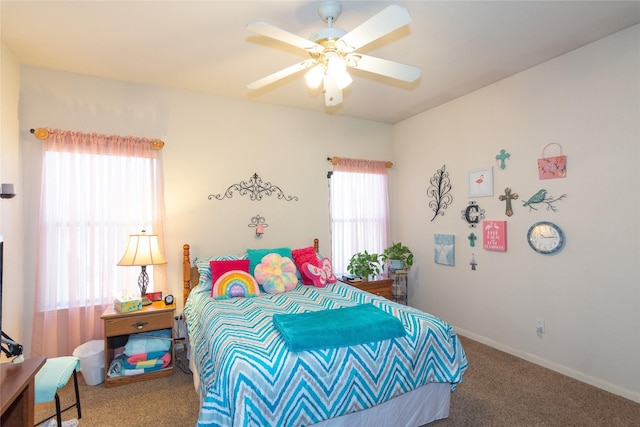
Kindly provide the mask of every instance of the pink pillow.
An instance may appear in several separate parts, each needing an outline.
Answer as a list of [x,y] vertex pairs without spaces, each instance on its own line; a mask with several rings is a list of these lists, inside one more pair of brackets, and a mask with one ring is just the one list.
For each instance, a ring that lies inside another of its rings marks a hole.
[[212,279],[212,285],[211,296],[215,297],[213,286],[220,277],[224,274],[230,271],[236,270],[240,270],[249,273],[249,259],[244,259],[242,260],[216,260],[210,261],[210,267]]
[[303,264],[302,271],[310,276],[312,281],[313,285],[317,287],[323,287],[327,284],[337,283],[337,278],[332,270],[332,266],[331,261],[327,258],[320,259],[321,267],[317,267],[309,263]]
[[310,246],[305,248],[297,249],[292,250],[292,256],[295,263],[301,276],[303,284],[308,285],[312,285],[313,283],[312,277],[308,275],[306,271],[303,267],[304,263],[308,263],[319,268],[321,267],[320,262],[313,246]]

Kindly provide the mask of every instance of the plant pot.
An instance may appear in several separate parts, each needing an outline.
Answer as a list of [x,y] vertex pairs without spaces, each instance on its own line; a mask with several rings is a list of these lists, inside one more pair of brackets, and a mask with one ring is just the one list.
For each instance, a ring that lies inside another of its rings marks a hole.
[[390,260],[390,269],[393,270],[401,270],[404,268],[404,264],[402,260],[392,260],[394,259]]

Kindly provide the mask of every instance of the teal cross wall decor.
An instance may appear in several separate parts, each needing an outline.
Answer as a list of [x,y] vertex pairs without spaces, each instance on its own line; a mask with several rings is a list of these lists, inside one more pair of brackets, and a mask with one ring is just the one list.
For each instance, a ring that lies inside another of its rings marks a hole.
[[503,149],[501,149],[499,154],[495,157],[496,159],[499,163],[499,168],[503,171],[506,167],[506,160],[510,158],[510,153],[508,153]]

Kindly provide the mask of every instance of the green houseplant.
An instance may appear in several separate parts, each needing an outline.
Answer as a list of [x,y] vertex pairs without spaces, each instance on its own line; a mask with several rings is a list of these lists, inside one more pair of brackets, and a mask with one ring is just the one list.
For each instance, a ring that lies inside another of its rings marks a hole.
[[409,248],[400,242],[394,243],[383,251],[381,258],[383,265],[390,261],[390,268],[394,270],[409,269],[413,264],[413,254]]
[[354,254],[351,258],[347,267],[349,273],[363,278],[364,280],[368,280],[373,276],[377,276],[381,274],[380,254],[370,253],[366,251]]

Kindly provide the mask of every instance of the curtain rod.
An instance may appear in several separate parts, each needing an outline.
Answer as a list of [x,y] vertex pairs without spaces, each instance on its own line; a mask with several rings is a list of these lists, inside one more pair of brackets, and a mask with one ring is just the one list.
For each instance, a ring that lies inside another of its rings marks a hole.
[[[332,157],[327,157],[327,160],[330,161],[333,165],[337,165],[339,163],[340,159],[340,157],[334,156]],[[393,165],[394,164],[390,161],[386,161],[385,163],[387,168],[391,168]]]
[[[41,140],[46,140],[49,136],[49,130],[45,128],[31,128],[30,131],[35,137]],[[151,140],[152,147],[157,150],[161,150],[165,145],[164,141],[159,139]],[[147,138],[139,138],[142,139],[149,139]]]

